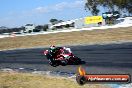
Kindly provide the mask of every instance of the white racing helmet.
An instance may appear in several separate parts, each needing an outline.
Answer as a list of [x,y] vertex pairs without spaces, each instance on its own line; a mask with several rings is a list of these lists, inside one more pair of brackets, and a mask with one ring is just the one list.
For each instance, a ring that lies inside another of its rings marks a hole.
[[51,49],[55,49],[55,46],[53,45],[50,46]]

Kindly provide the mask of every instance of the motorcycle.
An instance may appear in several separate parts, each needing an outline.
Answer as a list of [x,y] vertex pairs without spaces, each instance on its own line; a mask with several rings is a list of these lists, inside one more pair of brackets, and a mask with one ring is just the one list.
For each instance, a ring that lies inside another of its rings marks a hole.
[[50,50],[46,50],[45,49],[44,54],[49,61],[49,64],[54,67],[61,65],[64,66],[69,64],[70,65],[76,65],[81,64],[82,60],[81,62],[81,59],[73,55],[73,54],[70,48],[66,48],[64,49],[63,47],[59,47],[53,56],[50,52]]

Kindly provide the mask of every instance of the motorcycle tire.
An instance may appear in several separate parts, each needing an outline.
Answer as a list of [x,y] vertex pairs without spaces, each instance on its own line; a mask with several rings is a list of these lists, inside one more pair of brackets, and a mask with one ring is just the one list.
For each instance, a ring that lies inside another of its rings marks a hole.
[[62,62],[61,60],[61,65],[64,66],[66,66],[68,62],[66,61],[68,60],[63,60]]
[[59,66],[60,65],[55,62],[53,63],[54,62],[49,62],[50,65],[54,67],[55,67]]
[[80,64],[81,64],[81,59],[77,57],[74,57],[74,62],[73,63],[77,65]]

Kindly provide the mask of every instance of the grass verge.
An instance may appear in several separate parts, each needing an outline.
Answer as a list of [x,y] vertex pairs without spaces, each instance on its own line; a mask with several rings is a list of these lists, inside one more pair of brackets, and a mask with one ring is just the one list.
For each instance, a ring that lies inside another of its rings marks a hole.
[[24,36],[12,38],[8,37],[9,38],[4,38],[0,39],[0,50],[8,49],[23,48],[41,47],[45,46],[56,45],[73,45],[88,44],[105,43],[113,42],[126,41],[132,41],[132,27],[128,27],[126,28],[121,28],[111,29],[101,30],[101,29],[89,31],[70,32],[66,33],[47,34],[43,35],[44,34],[40,35]]
[[8,72],[0,72],[0,88],[110,88],[108,87],[103,85],[97,84],[87,84],[83,86],[79,86],[76,82],[70,79],[55,77],[46,76],[33,74],[25,73]]

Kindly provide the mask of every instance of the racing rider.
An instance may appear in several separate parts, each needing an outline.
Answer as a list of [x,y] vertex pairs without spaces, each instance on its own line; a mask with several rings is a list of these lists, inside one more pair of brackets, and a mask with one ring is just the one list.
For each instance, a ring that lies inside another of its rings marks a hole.
[[[56,47],[53,45],[51,45],[50,48],[50,54],[52,58],[49,59],[55,60],[54,56],[55,58],[57,54],[58,55],[62,53],[63,53],[64,50],[66,50],[70,52],[68,53],[72,53],[70,49],[71,48],[61,47]],[[64,59],[66,59],[65,57]]]

